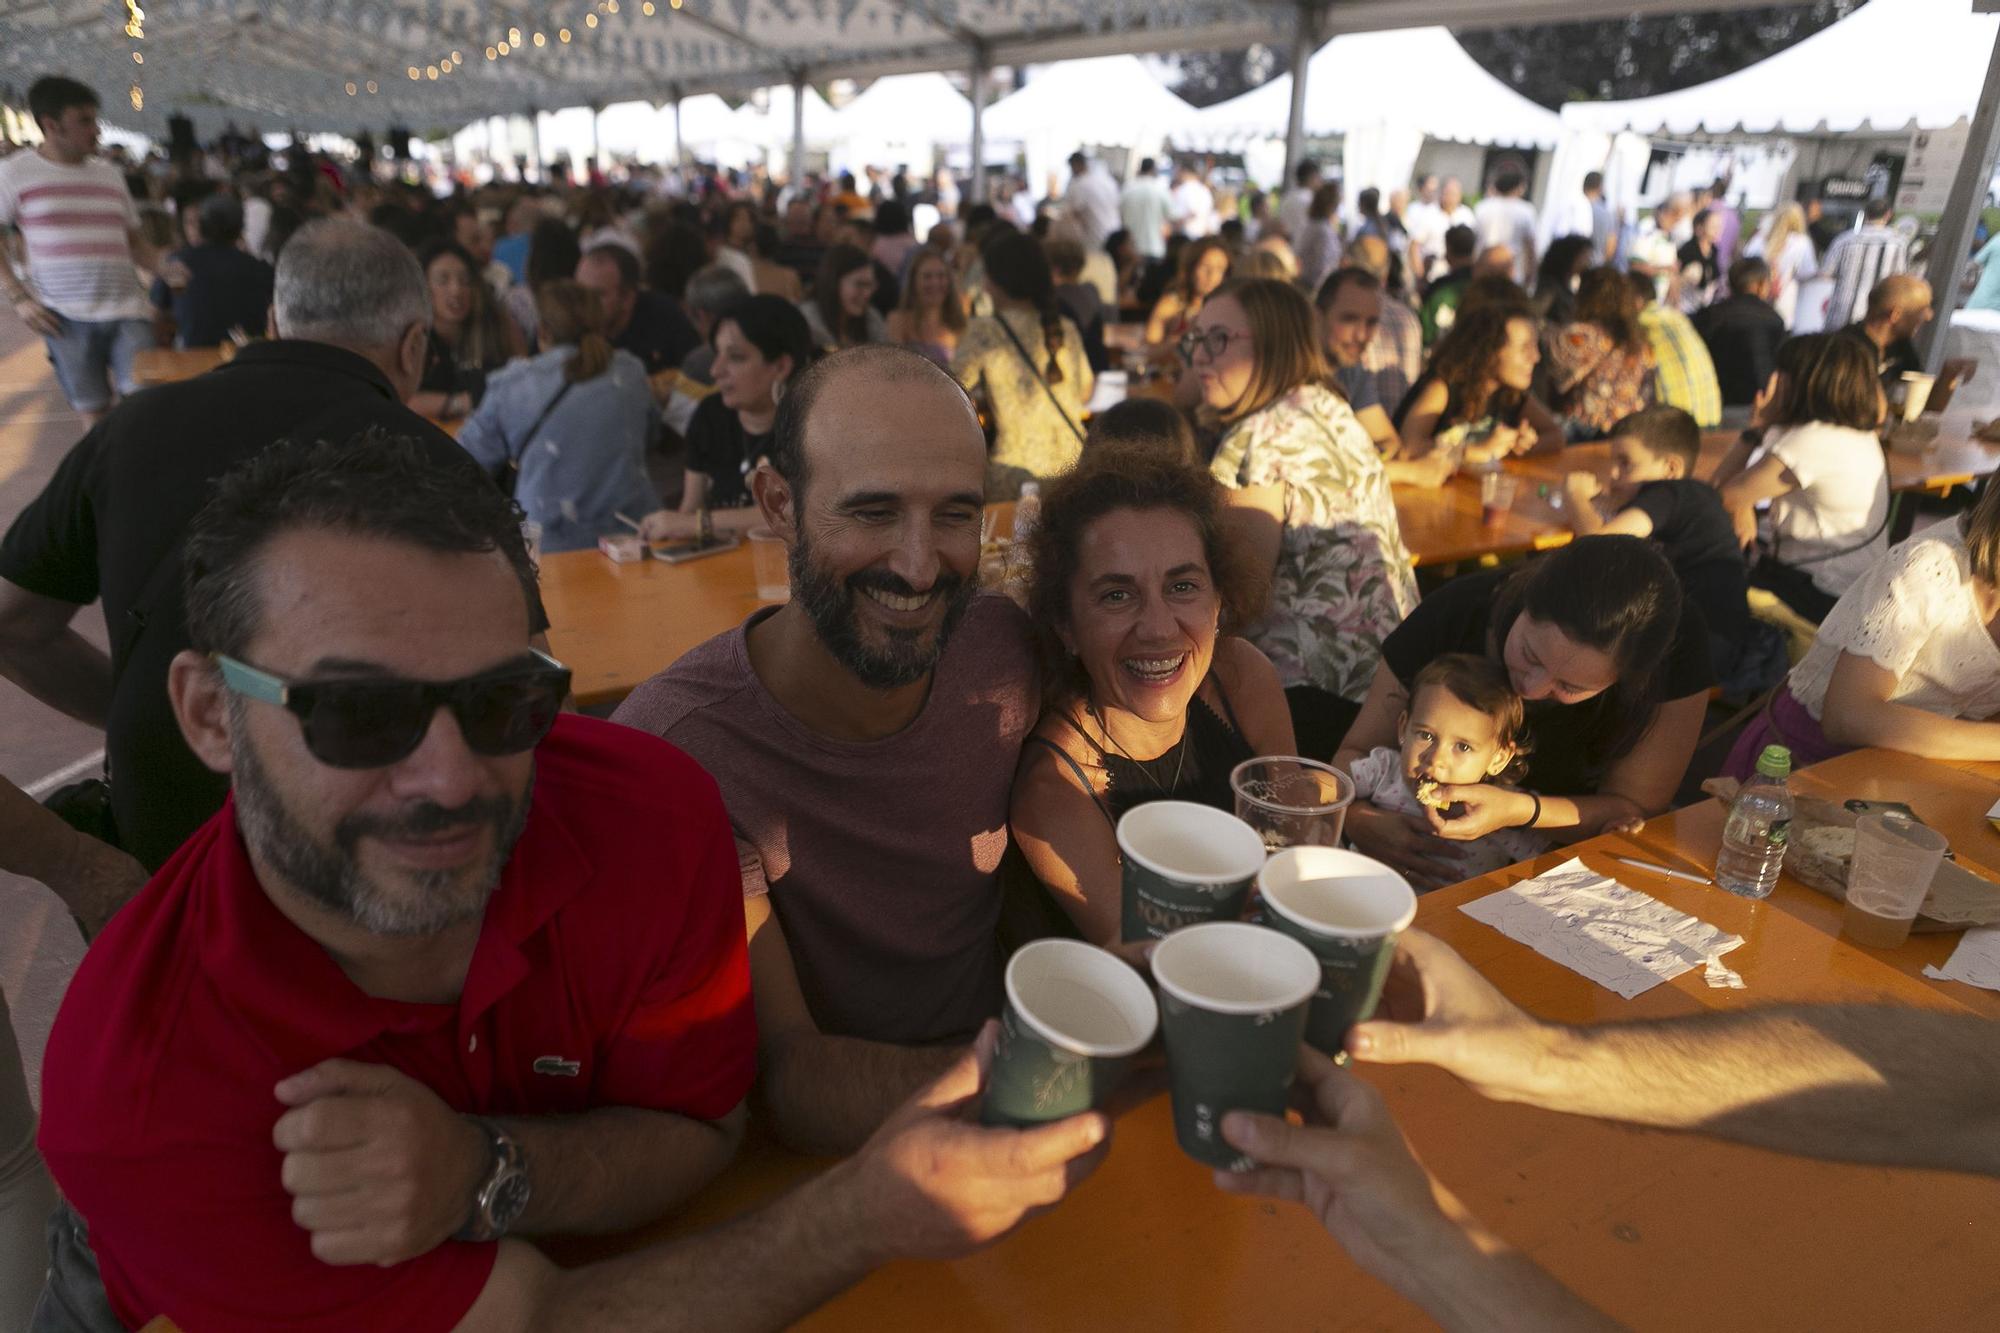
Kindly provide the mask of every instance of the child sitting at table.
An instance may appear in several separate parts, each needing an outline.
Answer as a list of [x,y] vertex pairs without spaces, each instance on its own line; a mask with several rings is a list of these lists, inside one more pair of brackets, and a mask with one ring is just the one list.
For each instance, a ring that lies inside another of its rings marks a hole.
[[[1466,653],[1441,654],[1415,676],[1408,707],[1399,720],[1399,749],[1379,746],[1349,766],[1357,797],[1387,811],[1415,816],[1451,808],[1450,788],[1506,778],[1522,771],[1528,747],[1524,706],[1501,663]],[[1473,841],[1450,844],[1464,863],[1463,878],[1471,878],[1540,854],[1550,846],[1547,834],[1509,827]]]
[[[1753,698],[1777,684],[1788,667],[1783,636],[1775,627],[1751,616],[1747,600],[1747,564],[1728,512],[1715,488],[1693,479],[1702,439],[1693,417],[1682,408],[1659,404],[1625,417],[1613,427],[1609,442],[1612,460],[1609,488],[1593,472],[1569,472],[1564,487],[1568,502],[1563,511],[1577,534],[1611,533],[1631,535],[1656,542],[1673,567],[1686,596],[1700,608],[1709,628],[1712,665],[1726,698]],[[1605,498],[1608,518],[1594,502]]]

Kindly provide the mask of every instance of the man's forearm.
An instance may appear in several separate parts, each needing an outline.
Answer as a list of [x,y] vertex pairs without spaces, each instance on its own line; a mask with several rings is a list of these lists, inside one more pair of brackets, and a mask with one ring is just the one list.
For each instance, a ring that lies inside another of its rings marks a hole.
[[1396,1290],[1426,1311],[1447,1333],[1489,1333],[1493,1330],[1533,1330],[1537,1333],[1612,1333],[1622,1327],[1579,1297],[1525,1255],[1499,1239],[1459,1208],[1451,1224],[1457,1229],[1403,1271],[1384,1276]]
[[78,835],[70,826],[11,783],[0,778],[0,871],[33,879],[53,887],[59,887],[63,869],[71,858],[73,844]]
[[835,1156],[853,1152],[917,1089],[933,1081],[963,1053],[960,1047],[906,1046],[804,1032],[767,1037],[762,1051],[761,1092],[780,1139],[796,1151]]
[[860,1279],[887,1257],[872,1252],[878,1239],[853,1205],[852,1164],[845,1162],[762,1208],[685,1241],[564,1273],[538,1303],[540,1315],[532,1327],[567,1333],[622,1333],[669,1328],[703,1329],[719,1333],[754,1333],[785,1328]]
[[109,656],[72,628],[66,627],[53,636],[33,644],[15,643],[0,637],[0,674],[41,702],[77,720],[102,729],[107,722],[112,690],[112,674]]
[[1488,1091],[1548,1109],[1705,1133],[1792,1153],[1844,1161],[1927,1167],[2000,1175],[2000,1025],[1975,1016],[1912,1008],[1845,1006],[1789,1006],[1654,1022],[1539,1030],[1517,1085]]
[[611,1233],[629,1230],[667,1214],[715,1177],[732,1159],[739,1137],[740,1115],[728,1128],[674,1114],[628,1107],[607,1107],[572,1116],[499,1120],[521,1146],[532,1188],[529,1202],[512,1230],[523,1235]]

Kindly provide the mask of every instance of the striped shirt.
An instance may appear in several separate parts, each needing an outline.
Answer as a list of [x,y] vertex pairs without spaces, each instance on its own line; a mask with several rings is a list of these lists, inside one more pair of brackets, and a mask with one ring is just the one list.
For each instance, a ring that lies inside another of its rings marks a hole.
[[1676,309],[1655,303],[1641,311],[1640,321],[1655,362],[1654,401],[1682,408],[1692,416],[1700,429],[1707,430],[1721,424],[1722,398],[1714,363],[1705,343],[1687,316]]
[[1908,270],[1908,241],[1901,233],[1885,225],[1864,224],[1860,229],[1838,235],[1829,246],[1820,271],[1833,277],[1835,287],[1827,308],[1824,328],[1834,329],[1866,318],[1868,298],[1876,285],[1882,280]]
[[1363,354],[1361,366],[1377,374],[1377,383],[1385,409],[1394,409],[1421,373],[1423,365],[1423,330],[1417,313],[1398,296],[1385,291],[1382,295],[1382,318],[1375,337]]
[[27,287],[39,302],[69,319],[88,322],[149,318],[150,311],[134,265],[129,236],[140,222],[122,172],[110,163],[96,158],[74,166],[52,162],[35,150],[22,150],[0,162],[0,226],[18,227],[24,240]]

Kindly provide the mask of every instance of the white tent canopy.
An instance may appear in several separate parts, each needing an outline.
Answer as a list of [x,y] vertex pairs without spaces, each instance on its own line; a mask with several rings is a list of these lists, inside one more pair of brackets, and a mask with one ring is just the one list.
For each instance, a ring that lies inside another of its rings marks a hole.
[[[1304,133],[1315,138],[1349,134],[1366,126],[1384,123],[1411,128],[1428,138],[1484,145],[1548,148],[1557,142],[1562,124],[1556,114],[1513,91],[1476,63],[1444,27],[1426,27],[1392,31],[1341,34],[1315,52],[1308,65]],[[1249,92],[1198,113],[1193,123],[1173,135],[1175,141],[1196,148],[1231,146],[1252,140],[1285,136],[1293,81],[1286,73]]]
[[988,106],[984,118],[986,134],[993,140],[1022,142],[1054,131],[1082,143],[1129,145],[1160,138],[1167,130],[1195,115],[1195,108],[1170,91],[1133,55],[1065,61],[1038,69],[1019,90]]
[[935,72],[887,77],[876,81],[836,114],[838,131],[831,166],[856,172],[869,165],[927,167],[937,146],[965,143],[970,136],[971,104],[944,75]]
[[1853,14],[1759,63],[1708,83],[1653,97],[1618,102],[1570,103],[1561,110],[1562,121],[1568,129],[1607,135],[1628,131],[1644,135],[1816,133],[1946,127],[1969,116],[1978,102],[2000,17],[1972,13],[1972,0],[1870,0]]

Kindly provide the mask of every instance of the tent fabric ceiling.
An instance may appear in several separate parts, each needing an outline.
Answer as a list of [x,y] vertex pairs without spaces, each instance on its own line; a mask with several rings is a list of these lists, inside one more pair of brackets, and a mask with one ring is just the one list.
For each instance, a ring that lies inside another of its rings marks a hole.
[[1870,0],[1853,14],[1757,64],[1704,84],[1653,97],[1620,102],[1570,103],[1561,110],[1564,125],[1579,132],[1687,135],[1692,134],[1849,132],[1864,128],[1895,133],[1913,127],[1938,129],[1970,116],[1979,100],[2000,17],[1972,12],[1971,0]]
[[[1290,44],[1300,10],[1295,0],[682,0],[498,0],[177,0],[145,14],[143,41],[125,36],[126,8],[111,0],[0,0],[0,82],[20,93],[37,75],[60,70],[94,85],[117,121],[150,130],[178,109],[205,126],[230,118],[268,128],[352,130],[398,123],[421,129],[463,124],[482,115],[715,91],[737,93],[802,76],[819,79],[967,68],[977,48],[996,66],[1115,54]],[[1323,0],[1326,33],[1438,24],[1487,25],[1678,10],[1691,0]],[[136,80],[144,89],[145,110],[129,114],[124,91]]]

